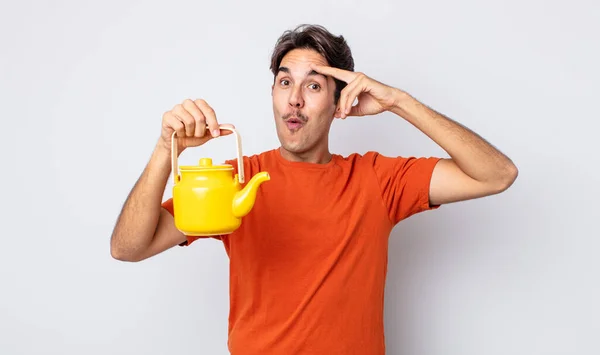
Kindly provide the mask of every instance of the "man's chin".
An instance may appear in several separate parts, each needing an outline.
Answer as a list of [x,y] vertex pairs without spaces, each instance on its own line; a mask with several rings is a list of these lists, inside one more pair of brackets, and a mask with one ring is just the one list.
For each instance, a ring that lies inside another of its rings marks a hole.
[[280,142],[283,148],[287,151],[291,153],[297,154],[301,154],[305,152],[306,150],[305,144],[303,144],[300,142],[293,142],[286,140],[284,140]]

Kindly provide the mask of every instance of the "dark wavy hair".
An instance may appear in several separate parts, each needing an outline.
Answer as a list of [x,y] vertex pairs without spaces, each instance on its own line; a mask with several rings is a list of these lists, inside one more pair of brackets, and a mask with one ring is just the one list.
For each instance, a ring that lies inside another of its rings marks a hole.
[[[350,71],[354,71],[354,60],[350,48],[342,35],[336,36],[320,25],[301,24],[292,30],[287,30],[281,35],[277,41],[271,57],[270,70],[276,76],[282,59],[288,52],[294,49],[311,49],[322,55],[326,60],[330,66]],[[334,103],[337,104],[341,91],[348,84],[335,78],[336,88],[334,95]]]

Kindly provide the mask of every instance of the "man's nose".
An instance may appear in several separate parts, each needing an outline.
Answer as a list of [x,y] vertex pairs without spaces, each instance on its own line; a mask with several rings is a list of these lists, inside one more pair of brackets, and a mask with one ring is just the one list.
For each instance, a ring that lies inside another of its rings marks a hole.
[[295,88],[290,95],[289,101],[289,105],[295,108],[299,108],[303,107],[304,103],[301,90],[299,88]]

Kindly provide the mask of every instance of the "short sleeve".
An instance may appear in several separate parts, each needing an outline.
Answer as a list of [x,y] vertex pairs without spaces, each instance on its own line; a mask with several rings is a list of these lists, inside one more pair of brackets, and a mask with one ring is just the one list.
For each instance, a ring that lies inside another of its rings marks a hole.
[[387,209],[390,220],[394,225],[403,220],[417,213],[425,211],[439,208],[439,205],[430,205],[429,198],[430,184],[433,171],[436,165],[441,158],[435,157],[389,157],[376,153],[371,153],[372,158],[371,162],[378,182],[383,201]]
[[[169,198],[162,203],[161,206],[165,209],[174,217],[174,213],[173,202],[172,198]],[[195,241],[202,238],[209,238],[209,236],[205,237],[199,236],[186,236],[186,241],[178,245],[183,246],[188,246]],[[210,236],[210,238],[219,239],[217,240],[222,240],[221,236]]]

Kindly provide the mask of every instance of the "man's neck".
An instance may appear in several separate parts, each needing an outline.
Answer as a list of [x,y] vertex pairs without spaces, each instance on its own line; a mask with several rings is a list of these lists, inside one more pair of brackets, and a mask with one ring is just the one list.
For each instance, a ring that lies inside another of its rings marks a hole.
[[296,162],[304,162],[318,164],[325,164],[331,161],[332,155],[326,146],[325,149],[318,149],[313,151],[309,151],[301,153],[297,153],[291,152],[282,147],[279,148],[281,156],[285,159],[289,161]]

